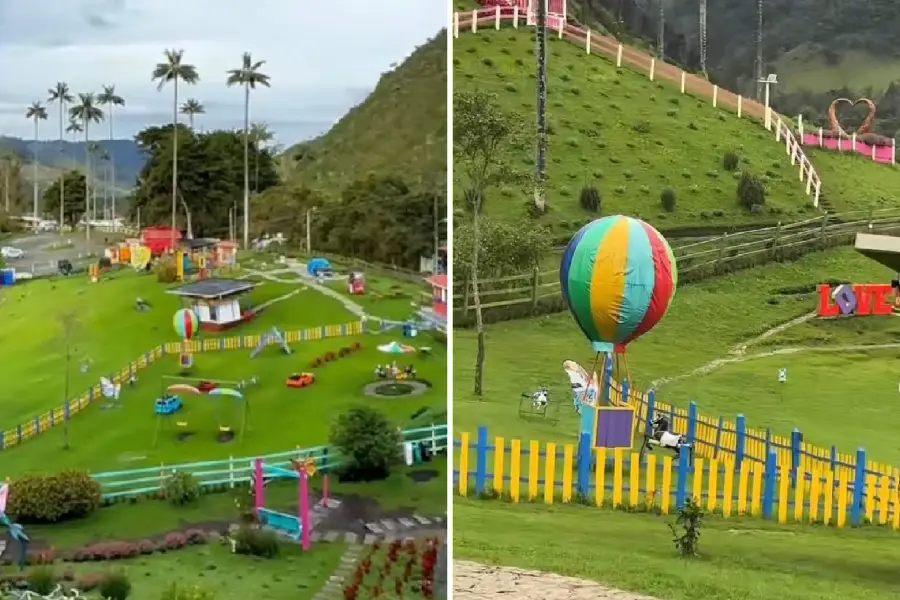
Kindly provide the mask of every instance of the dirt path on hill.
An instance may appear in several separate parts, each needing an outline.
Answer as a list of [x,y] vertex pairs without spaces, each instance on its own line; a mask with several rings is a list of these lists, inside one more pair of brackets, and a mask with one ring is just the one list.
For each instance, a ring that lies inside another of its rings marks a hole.
[[457,600],[486,600],[501,597],[512,600],[657,600],[651,597],[632,593],[608,587],[597,582],[536,571],[505,567],[489,566],[467,561],[453,560],[453,598]]

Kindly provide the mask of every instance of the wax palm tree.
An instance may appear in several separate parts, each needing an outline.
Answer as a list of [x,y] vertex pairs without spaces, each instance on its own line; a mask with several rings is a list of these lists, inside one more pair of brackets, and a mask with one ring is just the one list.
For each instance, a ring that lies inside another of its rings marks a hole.
[[72,137],[72,141],[75,142],[78,134],[83,133],[84,129],[80,123],[76,120],[70,118],[67,126],[65,130],[67,134],[68,132]]
[[[48,104],[56,103],[58,108],[60,153],[64,152],[64,131],[67,107],[74,99],[67,84],[60,81],[52,88],[48,89]],[[63,235],[65,187],[65,171],[60,176],[60,214],[59,229],[60,235]]]
[[157,64],[152,72],[152,81],[158,81],[158,91],[162,90],[167,83],[173,82],[173,157],[171,218],[172,238],[171,243],[173,250],[175,245],[175,235],[178,192],[177,186],[178,182],[178,91],[179,80],[189,85],[197,84],[200,78],[195,66],[184,62],[184,50],[164,50],[165,61]]
[[78,121],[84,132],[85,150],[85,201],[86,205],[85,218],[86,239],[90,241],[90,226],[89,222],[90,206],[91,155],[90,146],[90,123],[100,123],[104,118],[104,112],[98,107],[97,99],[93,93],[80,93],[78,100],[69,110],[70,118],[74,121]]
[[198,100],[191,98],[185,101],[181,106],[180,113],[187,116],[189,120],[189,125],[192,130],[194,129],[194,125],[195,115],[201,114],[205,114],[205,106]]
[[33,122],[34,132],[33,163],[33,183],[33,216],[35,220],[34,227],[37,228],[38,206],[38,198],[39,194],[38,185],[38,151],[39,121],[48,119],[48,114],[46,108],[39,102],[35,100],[26,110],[25,117]]
[[250,92],[258,86],[270,87],[270,77],[260,71],[265,61],[253,62],[250,52],[245,52],[242,57],[242,64],[240,68],[229,70],[227,81],[229,87],[239,85],[244,87],[244,192],[243,235],[243,245],[246,250],[249,245],[249,157],[248,153],[250,136]]
[[[108,107],[106,110],[108,116],[109,126],[109,130],[110,152],[107,156],[111,182],[107,180],[107,185],[104,192],[104,201],[106,198],[106,190],[111,189],[111,203],[113,215],[115,212],[116,201],[115,170],[115,156],[111,153],[114,136],[114,111],[115,107],[124,106],[125,102],[124,98],[116,94],[115,85],[103,86],[103,90],[98,96],[97,100],[100,105]],[[114,231],[117,231],[115,224]]]
[[274,135],[269,131],[266,123],[253,123],[250,129],[250,138],[254,145],[255,153],[255,161],[254,193],[258,195],[259,189],[259,171],[260,165],[259,157],[261,147],[266,145],[274,139]]

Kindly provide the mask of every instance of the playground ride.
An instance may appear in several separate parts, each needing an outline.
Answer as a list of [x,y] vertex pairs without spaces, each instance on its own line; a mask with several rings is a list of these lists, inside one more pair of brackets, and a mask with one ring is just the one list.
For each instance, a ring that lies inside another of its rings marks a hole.
[[[627,345],[652,329],[665,315],[673,298],[677,282],[677,270],[673,254],[667,242],[656,229],[641,220],[617,215],[592,221],[576,233],[564,251],[560,267],[561,292],[577,324],[589,341],[595,354],[594,364],[588,371],[573,361],[566,361],[563,366],[572,384],[576,412],[580,414],[580,443],[590,443],[592,448],[631,448],[636,427],[634,408],[618,401],[618,397],[599,387],[609,386],[613,380],[613,362],[626,386],[630,380],[626,355]],[[598,364],[604,369],[598,387],[596,374]],[[610,398],[610,406],[600,406],[599,398]],[[624,378],[621,374],[620,365],[624,367]]]
[[361,295],[365,294],[366,286],[365,274],[357,271],[351,271],[348,276],[348,293],[351,295]]
[[283,353],[287,355],[291,355],[291,350],[287,343],[283,334],[277,327],[273,327],[269,332],[261,336],[259,344],[256,347],[251,353],[250,357],[251,359],[255,358],[271,345],[279,345],[281,348]]
[[423,381],[411,379],[404,380],[394,380],[378,381],[367,384],[363,389],[363,394],[369,397],[380,398],[389,398],[394,399],[402,397],[410,397],[422,395],[427,392],[430,388],[429,384]]
[[182,340],[182,350],[179,356],[179,365],[182,370],[189,370],[193,365],[193,355],[190,350],[189,341],[195,336],[199,329],[199,319],[194,311],[189,309],[181,309],[176,311],[173,317],[173,326],[175,331]]
[[651,451],[655,448],[659,448],[672,450],[676,458],[679,458],[683,449],[689,453],[689,461],[693,462],[693,447],[689,442],[686,436],[672,432],[668,418],[660,413],[651,421],[652,429],[645,432],[639,454],[642,461],[647,451]]
[[[309,551],[311,547],[311,523],[308,479],[316,474],[315,462],[311,457],[301,461],[292,460],[290,469],[265,465],[262,459],[255,459],[253,464],[254,470],[253,486],[254,496],[254,506],[258,521],[262,527],[267,527],[282,535],[285,535],[294,541],[300,540],[303,551]],[[298,483],[298,511],[297,516],[265,508],[265,486],[267,479],[296,479]]]
[[312,277],[317,278],[331,278],[334,274],[333,268],[330,262],[324,258],[313,258],[307,265],[307,274]]
[[[184,397],[205,397],[216,403],[217,436],[216,441],[220,443],[228,443],[234,440],[235,434],[233,425],[234,405],[239,405],[239,441],[243,441],[243,436],[246,429],[250,410],[244,391],[250,385],[259,383],[255,377],[249,381],[202,380],[180,377],[163,376],[160,383],[164,387],[154,405],[154,411],[157,416],[157,425],[154,433],[153,448],[157,446],[162,427],[170,421],[172,416],[191,406],[185,404]],[[174,423],[178,430],[177,441],[186,441],[194,435],[186,419]]]
[[289,375],[286,381],[286,387],[298,389],[311,386],[315,381],[315,376],[313,373],[305,372],[303,373],[296,373]]
[[105,377],[100,377],[100,385],[101,395],[106,401],[102,407],[103,409],[107,409],[121,406],[119,402],[121,394],[121,383],[109,379]]
[[384,365],[377,365],[374,371],[375,377],[380,380],[402,381],[415,379],[416,375],[415,367],[411,364],[404,367],[398,366],[394,361],[393,363]]
[[20,547],[20,558],[19,565],[21,570],[25,569],[27,561],[27,550],[30,539],[21,525],[12,522],[6,514],[6,508],[10,493],[10,487],[8,483],[0,484],[0,525],[7,529],[13,541],[18,543]]
[[519,401],[518,412],[519,418],[525,420],[544,420],[553,425],[557,424],[559,419],[559,407],[557,402],[551,402],[548,388],[543,386],[531,394],[523,393]]
[[180,297],[186,308],[191,309],[198,317],[200,330],[220,332],[250,321],[256,316],[257,312],[252,310],[242,311],[240,301],[242,297],[248,294],[256,287],[255,283],[244,280],[212,278],[185,284],[167,291],[167,293]]

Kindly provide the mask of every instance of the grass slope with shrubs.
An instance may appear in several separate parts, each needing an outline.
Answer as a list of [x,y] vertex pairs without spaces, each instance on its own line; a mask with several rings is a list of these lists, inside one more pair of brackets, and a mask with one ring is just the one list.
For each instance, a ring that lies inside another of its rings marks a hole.
[[[681,94],[675,84],[667,81],[650,82],[646,76],[622,69],[601,55],[588,55],[576,45],[548,36],[548,197],[549,213],[540,220],[561,233],[576,229],[599,214],[622,213],[640,217],[664,229],[683,226],[740,224],[806,218],[814,213],[782,146],[757,124],[711,106],[711,101]],[[503,111],[523,115],[523,127],[532,128],[536,111],[534,35],[525,30],[501,29],[462,35],[454,41],[454,86],[456,91],[488,90],[496,95]],[[488,214],[505,219],[519,219],[527,213],[531,190],[506,187],[485,204]],[[751,210],[738,204],[737,187],[743,173],[752,173],[765,187],[764,205]],[[511,149],[502,157],[513,169],[529,174],[533,169],[535,149],[533,141]],[[589,194],[581,201],[583,187],[598,189],[596,208]],[[462,201],[462,181],[458,182],[458,201]],[[736,164],[726,164],[736,156]]]
[[853,152],[840,153],[831,150],[808,148],[804,150],[822,180],[822,193],[828,209],[838,212],[854,210],[897,208],[900,204],[900,169],[888,165],[876,163],[866,156]]

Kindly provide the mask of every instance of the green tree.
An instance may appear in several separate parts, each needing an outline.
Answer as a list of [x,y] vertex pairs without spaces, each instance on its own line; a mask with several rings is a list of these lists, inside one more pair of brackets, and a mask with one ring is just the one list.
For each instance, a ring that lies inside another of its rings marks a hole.
[[84,131],[85,151],[85,177],[84,181],[85,195],[85,212],[86,218],[85,223],[86,239],[90,240],[91,227],[87,218],[89,214],[90,187],[91,159],[91,154],[89,150],[90,138],[90,123],[100,123],[104,117],[104,113],[97,105],[97,101],[93,93],[81,93],[76,104],[69,109],[69,115],[72,120],[79,122]]
[[36,101],[31,104],[26,110],[26,118],[33,122],[34,146],[32,161],[33,172],[32,177],[33,201],[33,216],[35,220],[34,227],[37,228],[38,208],[38,201],[39,197],[37,169],[39,162],[38,152],[39,122],[48,118],[48,114],[46,109],[41,103]]
[[199,114],[205,114],[205,107],[200,101],[189,97],[180,107],[180,113],[188,117],[190,129],[194,130],[194,124],[195,116]]
[[338,417],[331,430],[330,437],[330,444],[338,449],[343,461],[338,471],[341,481],[373,481],[385,479],[390,475],[391,467],[397,463],[401,456],[400,451],[401,435],[397,428],[383,413],[369,406],[361,406],[351,409]]
[[[70,91],[69,86],[64,82],[60,81],[52,88],[48,89],[48,104],[57,104],[58,110],[58,119],[60,151],[62,151],[64,139],[64,128],[66,127],[67,109],[67,105],[73,102],[74,98]],[[63,198],[65,193],[64,178],[61,174],[59,190],[60,195],[58,204],[61,209],[65,204]],[[60,212],[59,219],[59,232],[61,236],[64,234],[63,226],[64,220],[64,215]]]
[[245,52],[242,57],[242,63],[240,68],[229,70],[226,82],[229,87],[238,85],[244,87],[244,151],[243,160],[244,176],[243,211],[243,245],[246,250],[249,246],[249,192],[250,188],[249,181],[249,151],[250,129],[250,90],[255,90],[257,86],[270,87],[270,76],[260,71],[266,61],[253,61],[251,53]]
[[274,138],[273,133],[268,128],[267,124],[263,123],[252,123],[250,130],[250,138],[255,149],[255,155],[254,166],[255,170],[254,185],[254,193],[258,195],[259,191],[258,185],[259,181],[259,164],[258,160],[259,154],[261,148],[268,145]]
[[84,213],[87,203],[84,196],[86,188],[84,174],[73,170],[66,173],[52,184],[43,194],[43,203],[46,210],[60,215],[60,225],[69,224],[74,228],[77,223]]
[[485,354],[485,335],[478,281],[480,237],[479,223],[488,191],[496,186],[518,180],[518,176],[503,163],[500,153],[505,146],[515,144],[521,118],[503,112],[494,95],[480,91],[473,93],[455,93],[453,106],[454,114],[454,167],[464,182],[464,189],[470,192],[474,202],[470,208],[472,216],[472,250],[470,264],[470,276],[475,307],[477,338],[477,349],[475,370],[474,393],[478,396],[483,395],[483,381]]
[[[171,184],[171,226],[173,231],[176,227],[176,220],[178,193],[178,152],[179,148],[178,139],[178,104],[179,80],[189,85],[196,84],[201,79],[195,66],[184,62],[184,50],[164,50],[165,60],[155,66],[152,75],[152,81],[158,81],[157,89],[161,91],[169,81],[173,84],[173,117],[172,121],[174,141],[170,148],[172,155]],[[174,246],[174,231],[172,245]]]

